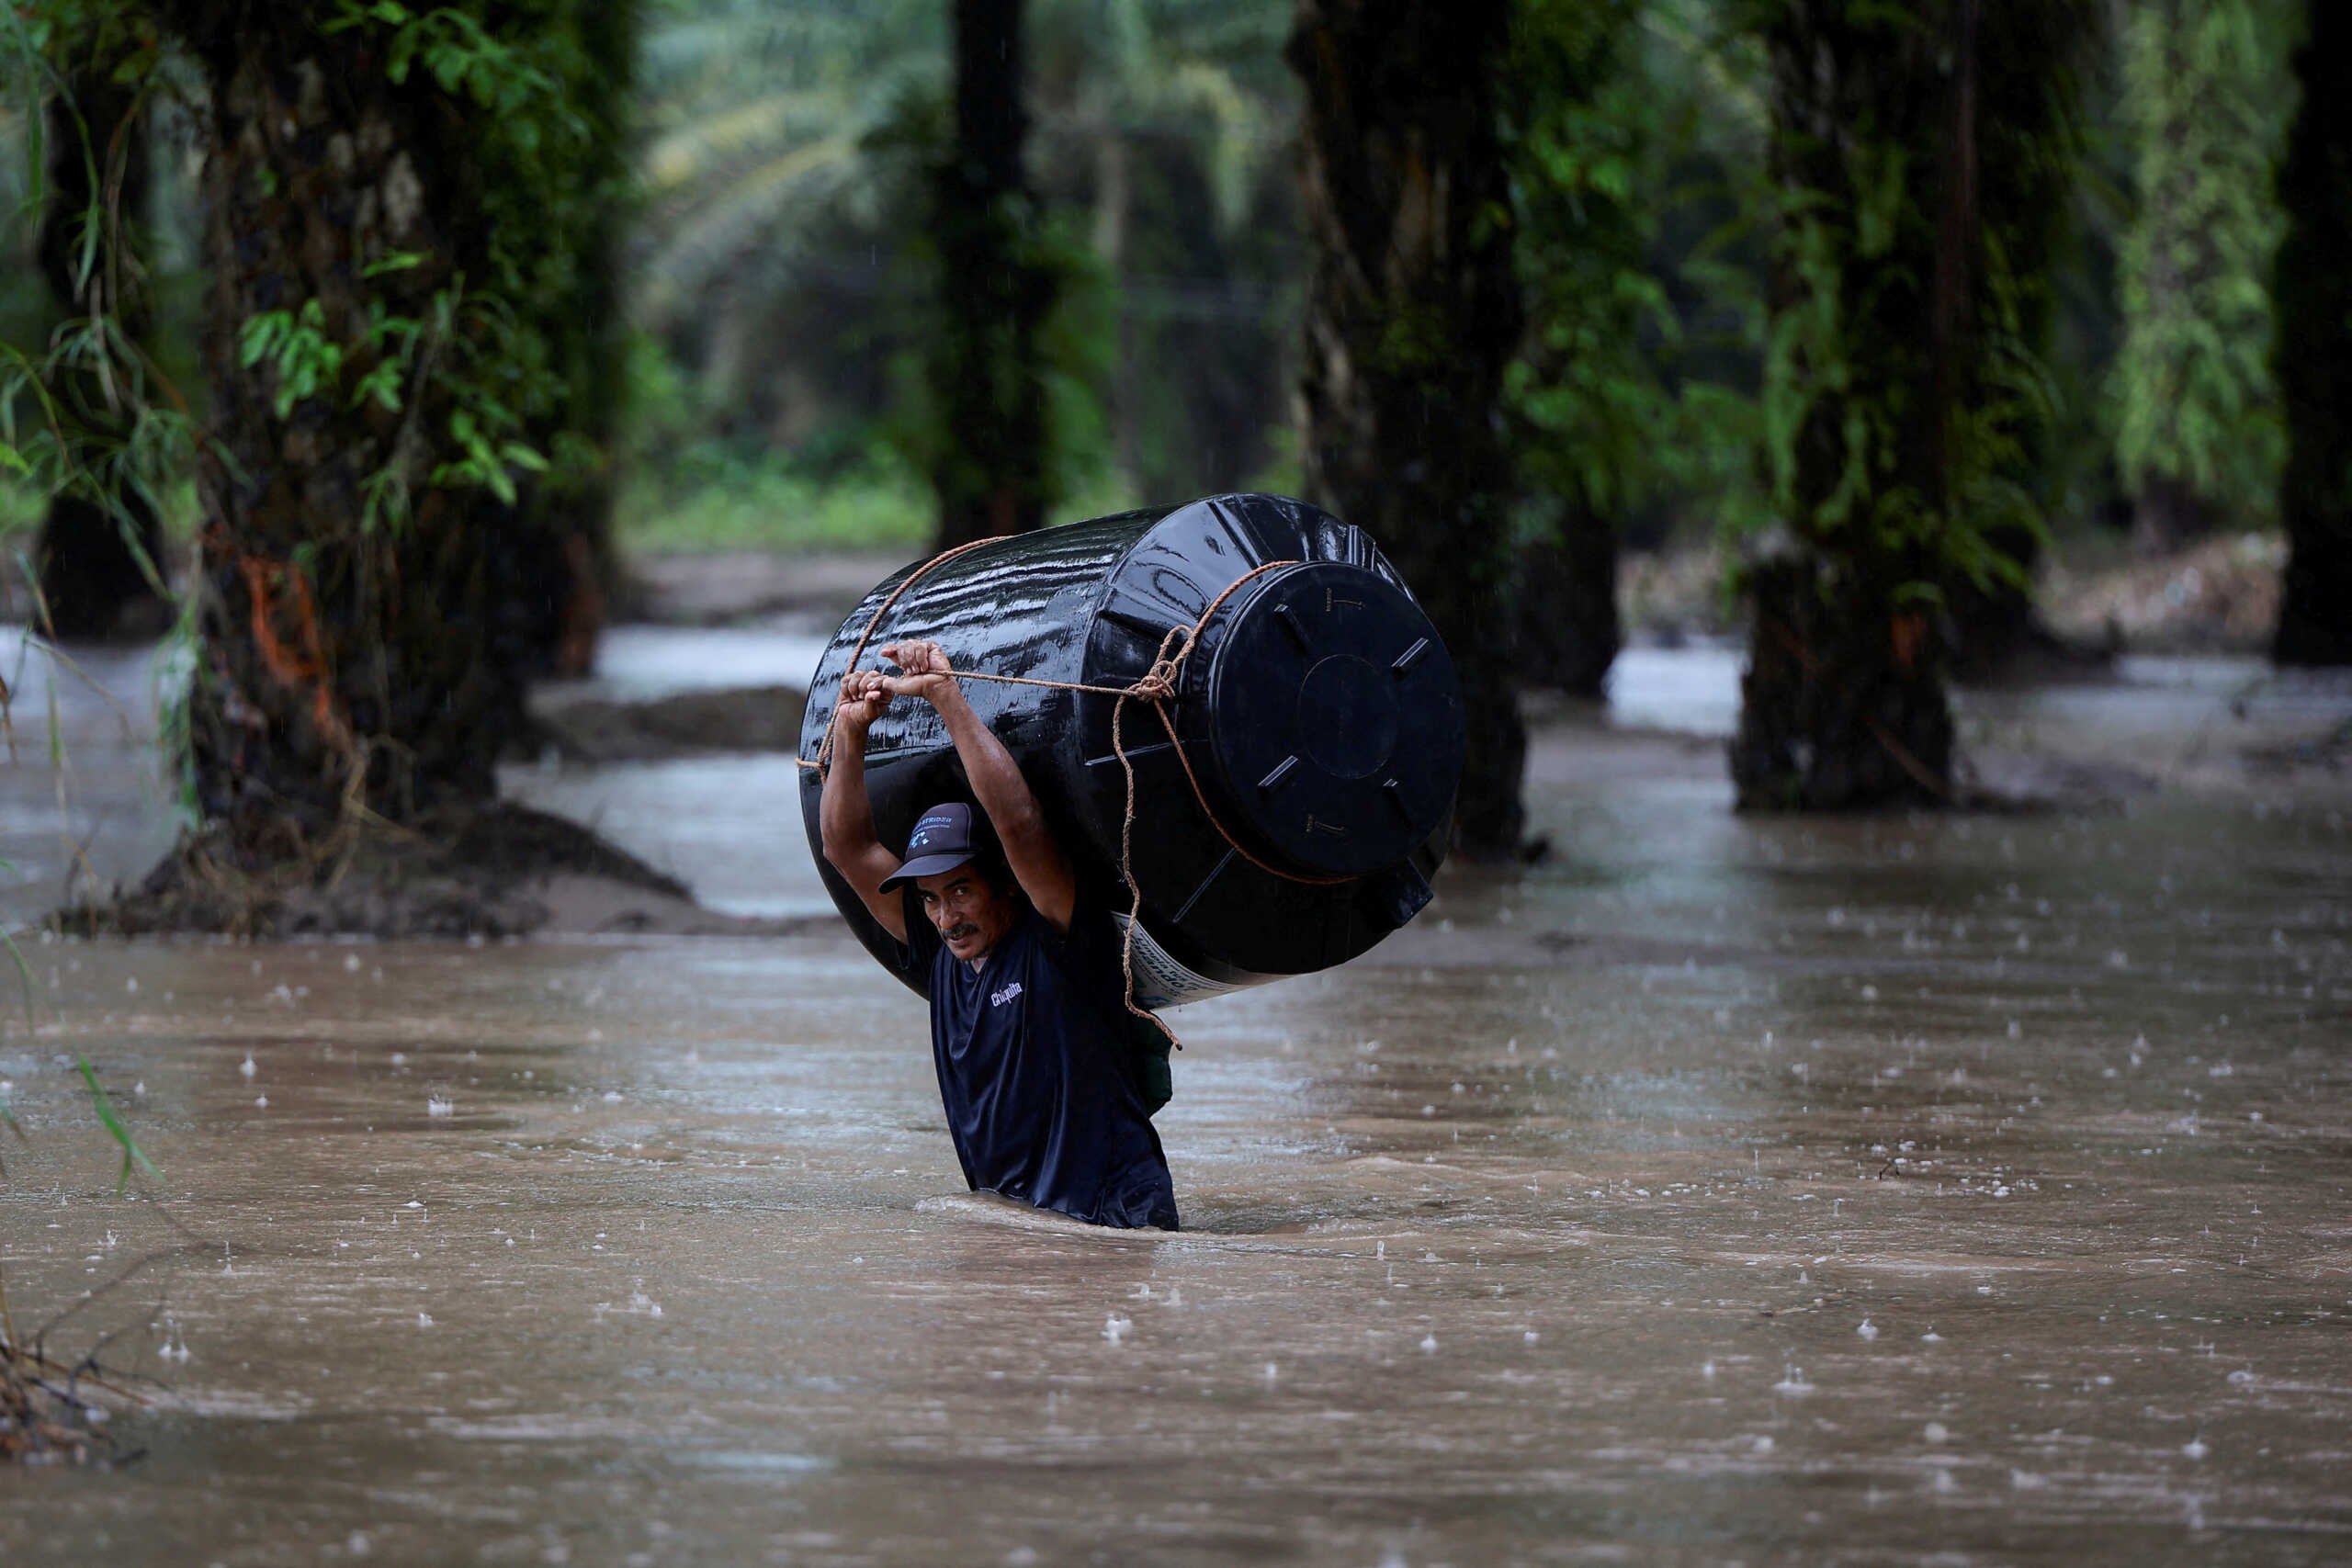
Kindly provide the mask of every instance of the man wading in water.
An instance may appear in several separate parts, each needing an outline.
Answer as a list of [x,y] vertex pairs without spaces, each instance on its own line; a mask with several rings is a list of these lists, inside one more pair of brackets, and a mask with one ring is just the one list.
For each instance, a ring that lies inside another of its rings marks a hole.
[[[904,951],[903,964],[928,969],[933,1057],[949,1127],[968,1184],[1102,1225],[1178,1227],[1167,1161],[1133,1076],[1118,931],[1107,911],[1087,903],[1016,761],[969,706],[942,649],[915,639],[879,649],[903,674],[850,671],[836,706],[831,765],[821,790],[822,852]],[[933,806],[919,818],[903,862],[877,840],[863,768],[869,728],[895,695],[926,699],[942,717],[986,819],[960,802]]]

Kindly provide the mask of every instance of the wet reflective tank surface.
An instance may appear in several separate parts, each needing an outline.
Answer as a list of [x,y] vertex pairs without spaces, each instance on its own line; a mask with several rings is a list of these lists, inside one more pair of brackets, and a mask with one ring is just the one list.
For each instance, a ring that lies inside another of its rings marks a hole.
[[[1120,908],[1140,896],[1141,1000],[1155,1008],[1345,963],[1401,927],[1428,901],[1461,761],[1464,736],[1456,673],[1437,633],[1367,535],[1302,502],[1240,493],[978,543],[885,580],[848,615],[818,662],[802,716],[800,797],[812,855],[820,844],[821,768],[833,709],[849,669],[883,667],[882,649],[899,637],[934,637],[957,668],[984,677],[966,683],[966,698],[1023,768],[1088,900]],[[870,734],[864,776],[878,838],[897,846],[933,803],[971,796],[942,721],[925,704],[909,702],[882,713]],[[883,963],[897,947],[844,880],[826,878],[842,919]],[[1163,670],[1168,700],[1127,702],[1117,694]],[[1126,830],[1131,803],[1141,803],[1143,831]],[[915,970],[901,977],[920,992],[929,982]]]
[[[1182,1009],[1175,1100],[1159,1118],[1189,1231],[1173,1235],[1091,1233],[962,1195],[931,1079],[921,1008],[846,936],[431,945],[46,944],[29,947],[38,1025],[9,1018],[0,1066],[30,1141],[7,1146],[0,1243],[15,1323],[146,1378],[144,1408],[106,1399],[139,1462],[116,1473],[0,1472],[0,1562],[1032,1563],[2332,1563],[2352,1555],[2352,809],[2339,789],[2259,802],[2150,798],[2105,815],[1808,822],[1736,818],[1713,746],[1543,735],[1532,806],[1555,858],[1511,876],[1449,867],[1415,925],[1343,968]],[[822,908],[781,759],[768,808],[654,841],[690,876],[727,856],[744,905]],[[621,829],[673,800],[740,801],[754,785],[740,759],[533,785]],[[162,1202],[114,1199],[115,1163],[71,1068],[86,1053],[164,1174]]]

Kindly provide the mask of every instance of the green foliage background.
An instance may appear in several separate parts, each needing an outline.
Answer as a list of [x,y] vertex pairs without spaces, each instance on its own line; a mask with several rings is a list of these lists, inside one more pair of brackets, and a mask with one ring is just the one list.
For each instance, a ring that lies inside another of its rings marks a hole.
[[2108,385],[2117,461],[2128,486],[2173,479],[2239,523],[2273,519],[2284,438],[2268,360],[2271,340],[2270,270],[2283,227],[2272,176],[2295,96],[2286,63],[2300,8],[2285,0],[2142,0],[2123,9],[2120,42],[2121,102],[2135,155],[2136,209],[2120,243],[2119,289],[2124,333]]
[[[946,142],[945,6],[905,0],[848,9],[808,0],[675,0],[650,16],[643,55],[641,174],[648,218],[630,246],[630,315],[642,339],[629,358],[636,419],[621,520],[627,536],[640,543],[872,543],[912,548],[930,534],[932,501],[923,475],[946,442],[922,353],[935,330],[935,261],[924,235],[925,174]],[[1029,14],[1030,180],[1042,204],[1041,260],[1059,276],[1061,302],[1045,329],[1042,395],[1051,402],[1057,519],[1280,474],[1288,327],[1301,264],[1286,157],[1295,93],[1279,54],[1288,8],[1221,0],[1033,0]]]
[[[610,345],[616,302],[604,243],[629,210],[625,132],[634,39],[634,5],[554,0],[421,7],[389,0],[334,0],[318,7],[326,32],[368,28],[381,33],[386,73],[397,83],[419,73],[482,111],[471,149],[486,220],[485,269],[437,291],[424,313],[379,299],[360,342],[330,332],[314,301],[254,316],[240,325],[240,360],[274,368],[281,418],[304,398],[400,409],[426,375],[453,396],[448,433],[459,454],[433,471],[430,483],[483,487],[513,502],[520,475],[548,474],[533,504],[570,505],[612,468],[607,446],[624,389]],[[109,314],[60,319],[36,271],[17,272],[0,303],[9,375],[0,378],[0,443],[21,483],[6,510],[21,525],[37,518],[40,496],[62,488],[144,491],[165,516],[188,521],[187,483],[205,395],[195,375],[198,213],[191,148],[203,107],[196,70],[175,45],[173,6],[130,0],[47,0],[12,9],[5,24],[8,76],[17,233],[29,234],[46,199],[39,105],[94,59],[141,92],[151,112],[136,132],[157,140],[166,176],[153,212],[111,215],[98,202],[78,221],[84,270],[118,267],[146,277],[167,303],[155,354],[129,340]],[[125,433],[92,429],[50,416],[45,390],[76,375],[119,389],[136,416]],[[368,522],[401,519],[413,500],[388,468],[371,498]],[[392,277],[422,259],[399,255],[370,267],[370,277]],[[82,154],[102,169],[107,149],[86,146]],[[436,337],[447,352],[424,354]]]
[[[401,59],[488,107],[482,187],[500,211],[491,272],[465,281],[477,354],[447,367],[481,444],[443,479],[501,488],[550,465],[534,492],[579,499],[616,484],[624,535],[637,544],[918,545],[929,528],[924,465],[942,435],[915,366],[933,323],[918,173],[944,136],[946,7],[936,0],[645,0],[640,9],[539,0],[431,6],[321,0],[326,9],[396,38]],[[1894,211],[1892,175],[1855,192],[1861,221],[1838,234],[1766,177],[1767,63],[1757,42],[1758,0],[1521,0],[1508,97],[1519,259],[1530,332],[1509,393],[1521,464],[1522,538],[1572,505],[1608,514],[1634,542],[1752,531],[1792,513],[1792,435],[1826,389],[1813,370],[1853,326],[1784,310],[1767,332],[1773,252],[1800,269],[1877,264]],[[1033,0],[1030,17],[1031,164],[1066,301],[1047,333],[1059,517],[1235,484],[1297,485],[1288,406],[1303,254],[1291,181],[1296,88],[1280,57],[1290,9],[1279,0]],[[2267,373],[2267,254],[2278,230],[2267,175],[2288,107],[2289,0],[2155,0],[2121,9],[2089,132],[2101,171],[2053,204],[2087,220],[2060,238],[2048,297],[2013,299],[2018,351],[1977,408],[1965,511],[1980,533],[2025,518],[2063,532],[2089,527],[2112,488],[2179,476],[2244,519],[2268,517],[2280,438]],[[149,51],[164,155],[146,232],[160,321],[151,370],[202,417],[194,364],[193,172],[184,153],[189,76],[163,47]],[[13,240],[25,243],[38,197],[38,117],[27,117],[64,29],[102,23],[130,35],[156,9],[127,0],[47,0],[9,12],[10,107],[0,118]],[[29,268],[0,269],[0,335],[37,361],[54,351],[55,315]],[[191,423],[141,460],[169,516],[185,519]],[[616,231],[626,265],[615,278],[582,264]],[[18,451],[51,481],[18,388]],[[0,487],[0,517],[36,514],[24,480]],[[2056,317],[2056,339],[2036,351],[2037,315]],[[1962,540],[1959,563],[1998,570]]]
[[1508,381],[1521,491],[1517,534],[1523,539],[1546,534],[1567,507],[1614,520],[1631,538],[1653,545],[1671,534],[1751,527],[1762,513],[1754,465],[1762,308],[1760,126],[1752,47],[1707,5],[1669,0],[1521,0],[1514,26],[1505,142],[1514,165],[1515,260],[1526,295],[1525,347]]

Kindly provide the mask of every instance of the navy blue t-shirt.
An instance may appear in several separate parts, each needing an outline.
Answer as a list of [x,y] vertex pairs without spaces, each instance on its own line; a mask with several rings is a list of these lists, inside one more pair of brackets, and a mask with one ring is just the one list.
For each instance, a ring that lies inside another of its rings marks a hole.
[[1171,1180],[1161,1146],[1134,1081],[1121,998],[1124,987],[1117,928],[1107,913],[1080,902],[1067,934],[1057,932],[1024,901],[1014,927],[989,953],[978,972],[944,949],[910,885],[903,889],[908,962],[928,967],[934,1060],[948,1125],[968,1184],[1107,1226],[1178,1226]]

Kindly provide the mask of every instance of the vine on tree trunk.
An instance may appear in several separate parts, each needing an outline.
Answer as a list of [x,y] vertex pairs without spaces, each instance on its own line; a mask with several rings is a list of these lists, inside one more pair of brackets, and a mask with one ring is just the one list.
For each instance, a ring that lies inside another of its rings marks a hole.
[[[380,821],[423,827],[492,800],[497,755],[523,731],[522,681],[580,630],[571,606],[594,596],[613,377],[597,373],[611,312],[594,310],[620,191],[618,120],[636,6],[575,0],[410,6],[389,0],[249,0],[229,6],[195,0],[47,0],[11,14],[24,54],[51,81],[49,51],[78,29],[141,40],[127,69],[142,90],[178,93],[196,113],[206,151],[209,422],[201,437],[96,306],[88,341],[132,413],[121,448],[146,460],[130,477],[151,487],[193,467],[202,509],[194,600],[195,679],[167,727],[185,760],[198,831],[178,858],[265,885],[346,864],[353,832]],[[0,430],[0,458],[60,489],[94,469],[87,444],[53,417],[33,431]],[[19,377],[42,367],[17,352]]]

